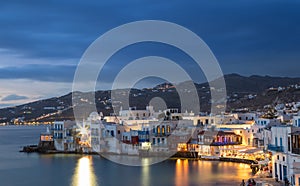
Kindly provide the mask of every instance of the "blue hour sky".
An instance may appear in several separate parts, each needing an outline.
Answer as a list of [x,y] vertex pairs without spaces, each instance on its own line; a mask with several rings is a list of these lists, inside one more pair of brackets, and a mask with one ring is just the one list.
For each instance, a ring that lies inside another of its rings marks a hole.
[[[254,0],[250,1],[238,0],[219,1],[215,0],[198,1],[183,1],[175,0],[169,1],[155,0],[123,1],[119,0],[111,1],[68,1],[64,0],[56,1],[40,1],[36,0],[20,1],[0,1],[0,107],[24,103],[43,98],[62,95],[71,91],[74,72],[82,54],[89,45],[100,36],[111,29],[120,25],[134,21],[145,20],[162,20],[172,22],[184,26],[198,35],[207,43],[218,60],[224,74],[233,73],[238,73],[242,75],[263,75],[299,77],[300,41],[300,2],[296,0],[288,0],[282,1],[276,0],[268,1]],[[150,43],[137,46],[130,46],[119,52],[108,62],[102,76],[102,81],[108,84],[125,65],[134,59],[150,55],[157,55],[172,59],[184,68],[194,77],[195,81],[203,81],[203,76],[189,62],[189,58],[172,47]],[[98,85],[103,88],[110,88],[105,85]]]

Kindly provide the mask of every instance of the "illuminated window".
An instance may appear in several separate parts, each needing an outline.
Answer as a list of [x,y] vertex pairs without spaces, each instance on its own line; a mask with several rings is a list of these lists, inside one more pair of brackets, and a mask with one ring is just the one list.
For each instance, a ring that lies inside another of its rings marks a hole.
[[160,131],[160,126],[157,126],[157,132],[158,134],[162,131]]
[[167,133],[170,133],[170,127],[171,126],[167,125]]

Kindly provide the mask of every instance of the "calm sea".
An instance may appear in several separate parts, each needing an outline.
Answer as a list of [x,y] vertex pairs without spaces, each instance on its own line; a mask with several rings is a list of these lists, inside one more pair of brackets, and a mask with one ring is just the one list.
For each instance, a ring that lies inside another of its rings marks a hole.
[[40,186],[80,185],[85,186],[93,185],[106,186],[114,185],[135,186],[156,186],[161,185],[168,186],[203,185],[207,186],[212,185],[239,185],[242,179],[248,179],[251,175],[251,170],[248,165],[237,163],[209,161],[168,160],[151,166],[135,167],[116,164],[99,156],[63,155],[41,155],[34,153],[28,154],[19,152],[21,146],[33,144],[37,144],[40,132],[46,131],[46,126],[2,126],[0,129],[0,186],[7,186],[23,185]]

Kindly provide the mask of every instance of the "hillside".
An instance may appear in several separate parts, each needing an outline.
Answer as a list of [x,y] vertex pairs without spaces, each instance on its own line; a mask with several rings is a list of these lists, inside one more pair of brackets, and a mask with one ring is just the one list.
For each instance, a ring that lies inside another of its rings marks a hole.
[[[247,77],[236,74],[225,75],[225,79],[227,88],[228,101],[227,106],[227,111],[232,111],[241,108],[248,108],[252,110],[263,109],[265,105],[275,105],[279,103],[283,103],[296,102],[300,101],[300,88],[296,85],[300,85],[300,78],[273,77],[267,76],[253,76]],[[41,122],[57,120],[62,120],[73,119],[72,93],[59,97],[51,98],[13,107],[0,109],[0,123],[7,122],[16,122],[20,121]],[[135,106],[139,109],[144,109],[151,99],[155,97],[159,97],[163,99],[168,107],[180,108],[180,102],[178,94],[175,88],[170,84],[166,83],[152,88],[142,89],[132,89],[129,94],[130,106]],[[103,112],[105,116],[113,112],[110,96],[111,91],[97,91],[95,94],[96,105],[98,112]],[[200,84],[195,84],[201,105],[201,112],[210,112],[210,89],[207,82]],[[76,95],[84,98],[87,93],[76,92]],[[84,117],[90,113],[82,113]],[[118,102],[113,105],[118,107]],[[120,90],[124,94],[126,90]],[[84,103],[89,100],[83,100]]]

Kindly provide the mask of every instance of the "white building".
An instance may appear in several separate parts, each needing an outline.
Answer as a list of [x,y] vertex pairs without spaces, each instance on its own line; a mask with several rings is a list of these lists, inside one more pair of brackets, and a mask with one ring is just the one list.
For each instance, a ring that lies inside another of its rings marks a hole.
[[52,129],[53,133],[54,145],[57,151],[74,151],[76,147],[75,143],[74,134],[73,134],[76,128],[76,123],[73,121],[54,121]]
[[241,120],[246,121],[251,121],[256,120],[256,113],[235,113],[234,116],[235,118],[241,121]]
[[293,116],[293,121],[292,119],[293,126],[298,127],[300,127],[300,116],[299,115],[297,116]]
[[129,110],[122,110],[122,107],[119,112],[119,117],[124,120],[140,120],[147,119],[153,116],[154,113],[153,106],[147,106],[145,110],[138,110],[134,107],[130,107]]
[[87,125],[90,131],[90,143],[91,147],[94,152],[100,152],[100,145],[101,131],[102,123],[100,115],[96,112],[92,112],[84,123]]
[[283,181],[286,179],[293,185],[299,185],[300,175],[300,170],[298,166],[300,163],[300,153],[298,143],[299,145],[299,140],[295,140],[298,135],[300,128],[296,128],[288,125],[279,125],[275,126],[272,126],[271,131],[271,142],[268,146],[268,150],[272,152],[272,174],[273,178],[278,178],[278,180]]

